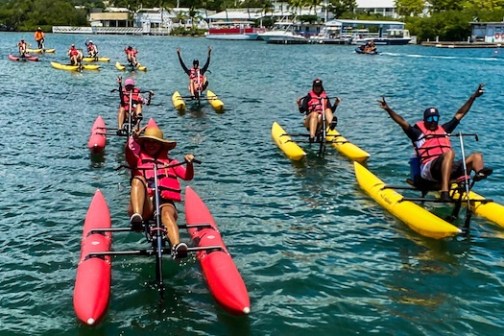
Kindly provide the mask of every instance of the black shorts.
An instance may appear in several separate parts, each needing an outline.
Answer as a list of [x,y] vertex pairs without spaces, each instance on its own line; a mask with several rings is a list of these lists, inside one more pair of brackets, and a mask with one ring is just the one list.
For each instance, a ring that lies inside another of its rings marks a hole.
[[[437,157],[439,158],[434,159],[434,160],[431,164],[430,168],[431,176],[437,181],[441,181],[441,169],[443,158],[442,156]],[[450,177],[450,179],[455,179],[459,177],[464,175],[464,165],[462,160],[458,160],[453,163],[452,167],[452,171]]]

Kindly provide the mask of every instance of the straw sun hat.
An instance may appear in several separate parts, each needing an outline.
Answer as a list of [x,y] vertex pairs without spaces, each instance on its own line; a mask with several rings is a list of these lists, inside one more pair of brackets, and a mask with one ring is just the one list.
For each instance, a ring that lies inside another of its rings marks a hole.
[[176,147],[176,141],[170,140],[166,140],[165,141],[163,132],[157,127],[152,127],[152,126],[146,128],[143,135],[139,136],[138,141],[138,142],[141,146],[145,140],[152,140],[160,143],[163,147],[165,149],[168,151]]

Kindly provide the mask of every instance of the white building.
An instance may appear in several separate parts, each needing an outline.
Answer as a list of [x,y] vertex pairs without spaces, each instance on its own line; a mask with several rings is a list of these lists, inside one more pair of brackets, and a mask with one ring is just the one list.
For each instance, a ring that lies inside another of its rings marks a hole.
[[396,8],[394,0],[357,0],[357,12],[365,12],[373,14],[380,14],[387,17],[397,18],[398,15],[395,9]]

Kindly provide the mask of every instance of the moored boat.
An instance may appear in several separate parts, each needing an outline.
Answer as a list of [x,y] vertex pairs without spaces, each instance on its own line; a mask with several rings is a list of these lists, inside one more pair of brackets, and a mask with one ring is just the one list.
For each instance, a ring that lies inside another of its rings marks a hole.
[[175,91],[172,96],[172,103],[174,107],[177,111],[182,112],[185,110],[186,105],[184,99],[183,99],[178,91]]
[[259,38],[270,44],[305,44],[309,43],[309,39],[299,33],[300,29],[300,25],[292,22],[281,21],[275,23],[273,29],[259,34]]
[[223,241],[213,217],[207,207],[195,191],[191,187],[186,187],[185,198],[185,215],[187,223],[187,229],[193,242],[199,247],[211,249],[203,249],[197,252],[196,256],[200,264],[201,268],[209,289],[216,301],[226,310],[234,314],[248,314],[250,311],[250,301],[246,286],[236,266]]
[[64,64],[56,62],[51,62],[51,66],[56,69],[63,70],[71,71],[92,70],[99,70],[100,66],[99,65],[91,64],[83,64],[80,66],[78,65]]
[[206,95],[209,102],[212,107],[216,112],[220,113],[224,112],[224,103],[220,100],[216,94],[209,90],[207,90]]
[[106,145],[106,126],[104,121],[102,117],[98,116],[94,122],[92,127],[90,136],[88,142],[88,146],[89,150],[93,153],[99,153],[103,151]]
[[265,32],[265,28],[258,28],[253,26],[255,22],[249,21],[225,21],[221,22],[211,22],[208,32],[204,35],[208,39],[233,40],[259,40],[258,34]]
[[106,57],[83,57],[82,60],[82,62],[109,62],[110,60],[110,58]]
[[370,155],[368,153],[357,146],[350,142],[337,131],[336,129],[332,130],[328,129],[326,136],[326,140],[330,142],[337,151],[351,160],[356,161],[360,163],[364,163],[368,159]]
[[408,225],[411,229],[424,236],[437,239],[440,239],[454,236],[462,232],[459,228],[438,217],[422,207],[408,200],[404,200],[403,196],[391,188],[387,188],[386,184],[373,174],[369,170],[359,163],[354,161],[355,176],[360,187],[372,198],[380,205],[401,221]]
[[302,148],[298,146],[279,124],[277,122],[273,122],[271,133],[272,137],[274,141],[277,145],[288,158],[294,161],[298,161],[303,159],[306,155]]
[[325,23],[324,22],[324,26],[318,34],[310,37],[309,39],[310,43],[325,44],[344,44],[346,45],[351,44],[352,40],[351,30],[346,30],[342,23],[336,20],[332,20]]
[[73,304],[76,315],[81,322],[90,325],[94,325],[102,318],[106,311],[110,296],[111,270],[111,256],[94,257],[90,254],[98,252],[105,252],[109,251],[111,243],[111,237],[110,233],[92,233],[92,229],[105,228],[111,228],[111,223],[110,212],[106,201],[100,190],[96,190],[85,218],[81,246],[81,253],[77,270],[73,300]]

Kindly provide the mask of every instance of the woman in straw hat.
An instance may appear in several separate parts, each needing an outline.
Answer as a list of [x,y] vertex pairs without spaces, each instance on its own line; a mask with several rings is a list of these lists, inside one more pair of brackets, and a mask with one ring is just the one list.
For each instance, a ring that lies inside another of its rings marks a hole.
[[178,179],[191,180],[194,175],[193,161],[195,157],[191,154],[185,155],[184,159],[187,163],[187,168],[181,165],[169,168],[165,166],[177,164],[177,160],[168,157],[168,151],[176,147],[175,141],[165,139],[162,131],[156,126],[147,126],[141,129],[145,132],[140,136],[141,131],[133,135],[128,144],[128,148],[136,158],[135,168],[142,168],[133,171],[133,177],[131,181],[131,188],[129,212],[131,216],[130,223],[133,230],[141,230],[144,219],[150,219],[155,212],[153,199],[154,193],[154,164],[152,160],[157,160],[158,183],[163,189],[160,193],[161,220],[166,229],[168,238],[172,247],[172,253],[174,258],[183,258],[187,256],[187,245],[180,242],[178,227],[176,223],[178,215],[174,202],[181,202],[181,188]]

